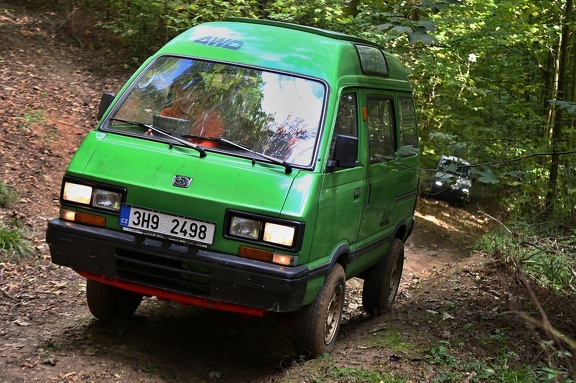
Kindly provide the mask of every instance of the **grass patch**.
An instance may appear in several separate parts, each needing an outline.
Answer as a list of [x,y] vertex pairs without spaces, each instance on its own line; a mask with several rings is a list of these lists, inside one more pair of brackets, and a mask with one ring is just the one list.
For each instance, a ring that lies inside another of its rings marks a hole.
[[7,227],[3,224],[0,223],[0,259],[15,262],[20,261],[35,254],[34,250],[31,243],[25,234],[23,229],[16,225],[12,227]]
[[[576,259],[574,255],[576,251],[576,229],[571,228],[562,232],[558,232],[552,237],[547,233],[535,230],[531,231],[526,230],[520,235],[512,236],[501,233],[487,233],[475,245],[475,249],[481,251],[507,263],[512,267],[521,266],[524,271],[530,278],[541,286],[552,290],[559,294],[572,294],[576,289],[574,281],[574,271],[576,267]],[[515,237],[522,237],[521,241]]]
[[46,119],[43,111],[37,110],[28,109],[25,114],[21,117],[16,118],[20,121],[19,128],[23,130],[29,130],[33,125],[44,123]]
[[1,182],[0,183],[0,208],[5,208],[16,201],[18,197],[17,193],[11,188]]
[[519,356],[515,353],[512,341],[508,339],[503,343],[501,339],[497,341],[496,353],[487,358],[479,359],[476,355],[468,354],[463,354],[459,347],[453,347],[449,341],[439,341],[437,345],[429,350],[425,357],[426,363],[432,366],[438,375],[433,381],[434,383],[449,382],[493,383],[522,383],[545,382],[556,382],[575,383],[569,377],[568,371],[561,369],[552,369],[542,364],[538,365],[528,365],[520,360]]
[[341,367],[342,368],[333,368],[329,371],[327,371],[326,376],[327,380],[321,380],[328,382],[334,382],[334,378],[338,382],[348,382],[383,383],[404,383],[407,381],[401,378],[385,376],[380,371],[369,371],[362,368],[361,369],[357,369]]
[[[25,227],[16,220],[12,220],[9,226],[1,222],[2,215],[0,213],[0,261],[20,261],[27,257],[36,254],[25,232]],[[5,208],[16,201],[18,197],[17,193],[11,188],[0,182],[0,208]]]
[[371,337],[364,340],[364,342],[367,348],[375,348],[373,347],[383,348],[390,351],[400,353],[409,353],[413,350],[414,346],[405,336],[401,335],[399,331],[389,327],[392,325],[388,323],[386,327],[376,328],[370,331]]

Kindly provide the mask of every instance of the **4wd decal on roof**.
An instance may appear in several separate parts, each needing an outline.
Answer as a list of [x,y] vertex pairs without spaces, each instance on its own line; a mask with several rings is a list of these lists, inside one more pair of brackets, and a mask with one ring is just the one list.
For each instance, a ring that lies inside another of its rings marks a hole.
[[244,42],[240,40],[236,40],[225,38],[214,36],[205,36],[193,41],[205,45],[216,46],[229,49],[236,50],[240,49],[243,46]]

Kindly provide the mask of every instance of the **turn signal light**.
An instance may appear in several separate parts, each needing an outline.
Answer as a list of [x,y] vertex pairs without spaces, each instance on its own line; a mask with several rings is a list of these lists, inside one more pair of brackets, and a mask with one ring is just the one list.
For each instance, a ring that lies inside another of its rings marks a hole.
[[68,210],[66,209],[60,209],[60,218],[64,220],[71,221],[88,225],[100,227],[104,228],[106,225],[106,218],[101,216]]
[[282,254],[275,253],[271,251],[253,248],[244,246],[239,247],[238,255],[243,257],[257,260],[270,263],[273,263],[285,266],[295,266],[299,257]]

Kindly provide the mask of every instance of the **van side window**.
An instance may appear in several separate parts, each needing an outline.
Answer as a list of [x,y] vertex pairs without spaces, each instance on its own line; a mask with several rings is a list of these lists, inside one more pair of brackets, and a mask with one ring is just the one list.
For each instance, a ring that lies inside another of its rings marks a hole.
[[338,108],[334,131],[334,135],[331,143],[330,158],[332,158],[333,150],[337,135],[346,135],[356,137],[358,136],[358,124],[357,101],[356,93],[343,93],[340,98]]
[[401,147],[411,147],[416,148],[418,147],[417,124],[414,103],[412,98],[404,97],[400,97],[398,101],[399,110],[400,142]]
[[395,148],[394,122],[393,115],[393,105],[391,99],[381,98],[368,98],[367,103],[367,108],[368,114],[367,123],[369,139],[369,147],[370,163],[382,162],[385,158],[394,156]]

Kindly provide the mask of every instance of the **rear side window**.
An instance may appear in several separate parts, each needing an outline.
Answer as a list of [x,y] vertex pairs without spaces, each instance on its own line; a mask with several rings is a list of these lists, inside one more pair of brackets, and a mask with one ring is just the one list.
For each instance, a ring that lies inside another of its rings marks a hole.
[[394,121],[393,104],[391,99],[387,98],[369,98],[367,100],[367,123],[369,138],[369,149],[370,163],[382,162],[386,159],[394,156],[395,148]]
[[400,137],[400,144],[402,148],[417,148],[418,146],[417,123],[414,104],[412,98],[406,97],[398,97],[399,115]]

